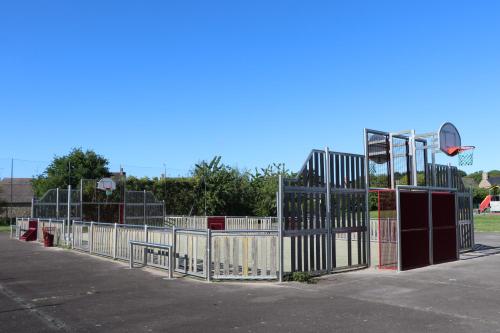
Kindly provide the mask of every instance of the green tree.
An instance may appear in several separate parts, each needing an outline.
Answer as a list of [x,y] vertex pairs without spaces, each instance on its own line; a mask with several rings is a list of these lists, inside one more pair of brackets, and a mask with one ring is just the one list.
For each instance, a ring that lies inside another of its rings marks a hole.
[[292,177],[290,171],[286,169],[284,164],[275,164],[269,165],[267,168],[255,169],[254,173],[250,174],[250,184],[252,203],[252,215],[259,216],[276,216],[277,211],[276,202],[276,193],[278,189],[278,178],[280,174],[286,177]]
[[84,151],[80,148],[74,148],[67,155],[61,156],[55,156],[50,164],[43,173],[35,177],[32,182],[35,195],[39,197],[43,195],[47,190],[58,187],[62,188],[67,187],[70,183],[75,189],[81,179],[98,179],[104,177],[109,176],[108,161],[107,159],[91,150]]

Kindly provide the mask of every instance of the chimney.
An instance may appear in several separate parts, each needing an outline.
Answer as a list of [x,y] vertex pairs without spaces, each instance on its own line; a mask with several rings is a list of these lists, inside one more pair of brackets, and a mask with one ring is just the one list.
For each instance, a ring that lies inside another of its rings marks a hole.
[[483,181],[487,181],[488,179],[488,173],[484,171],[483,171],[482,175],[482,179]]

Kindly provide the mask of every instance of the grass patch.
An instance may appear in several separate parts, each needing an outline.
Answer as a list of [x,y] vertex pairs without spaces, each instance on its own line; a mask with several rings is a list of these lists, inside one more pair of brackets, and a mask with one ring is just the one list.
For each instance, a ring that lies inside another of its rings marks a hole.
[[478,232],[500,232],[500,215],[480,214],[482,215],[475,215],[474,218],[474,223],[475,231]]
[[284,281],[292,281],[310,284],[315,284],[316,282],[311,274],[307,272],[293,272],[295,273],[287,274],[284,277]]
[[0,232],[10,232],[10,225],[0,225]]

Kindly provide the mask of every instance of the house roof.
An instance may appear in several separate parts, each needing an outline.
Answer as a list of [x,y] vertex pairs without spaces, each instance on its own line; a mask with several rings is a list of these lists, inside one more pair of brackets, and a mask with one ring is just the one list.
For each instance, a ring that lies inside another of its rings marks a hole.
[[494,185],[500,185],[500,177],[496,176],[497,177],[489,177],[488,179],[489,183],[493,186]]
[[13,178],[11,183],[11,178],[3,178],[0,182],[0,200],[7,203],[11,203],[11,187],[12,189],[12,203],[30,203],[33,197],[33,190],[31,182],[32,178]]
[[479,184],[472,178],[467,177],[463,177],[462,180],[463,183],[466,188],[474,188],[478,187]]

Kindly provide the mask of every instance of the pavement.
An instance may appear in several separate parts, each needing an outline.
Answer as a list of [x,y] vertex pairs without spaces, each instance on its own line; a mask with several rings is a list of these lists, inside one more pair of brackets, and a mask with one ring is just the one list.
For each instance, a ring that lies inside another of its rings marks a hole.
[[8,233],[0,233],[0,332],[291,332],[320,332],[324,331],[357,332],[500,332],[500,234],[476,233],[476,250],[462,256],[460,261],[400,273],[370,269],[325,276],[315,284],[287,283],[261,283],[221,282],[209,283],[184,277],[168,280],[165,272],[149,269],[129,269],[127,264],[60,248],[45,248],[39,243],[26,243],[8,238]]

